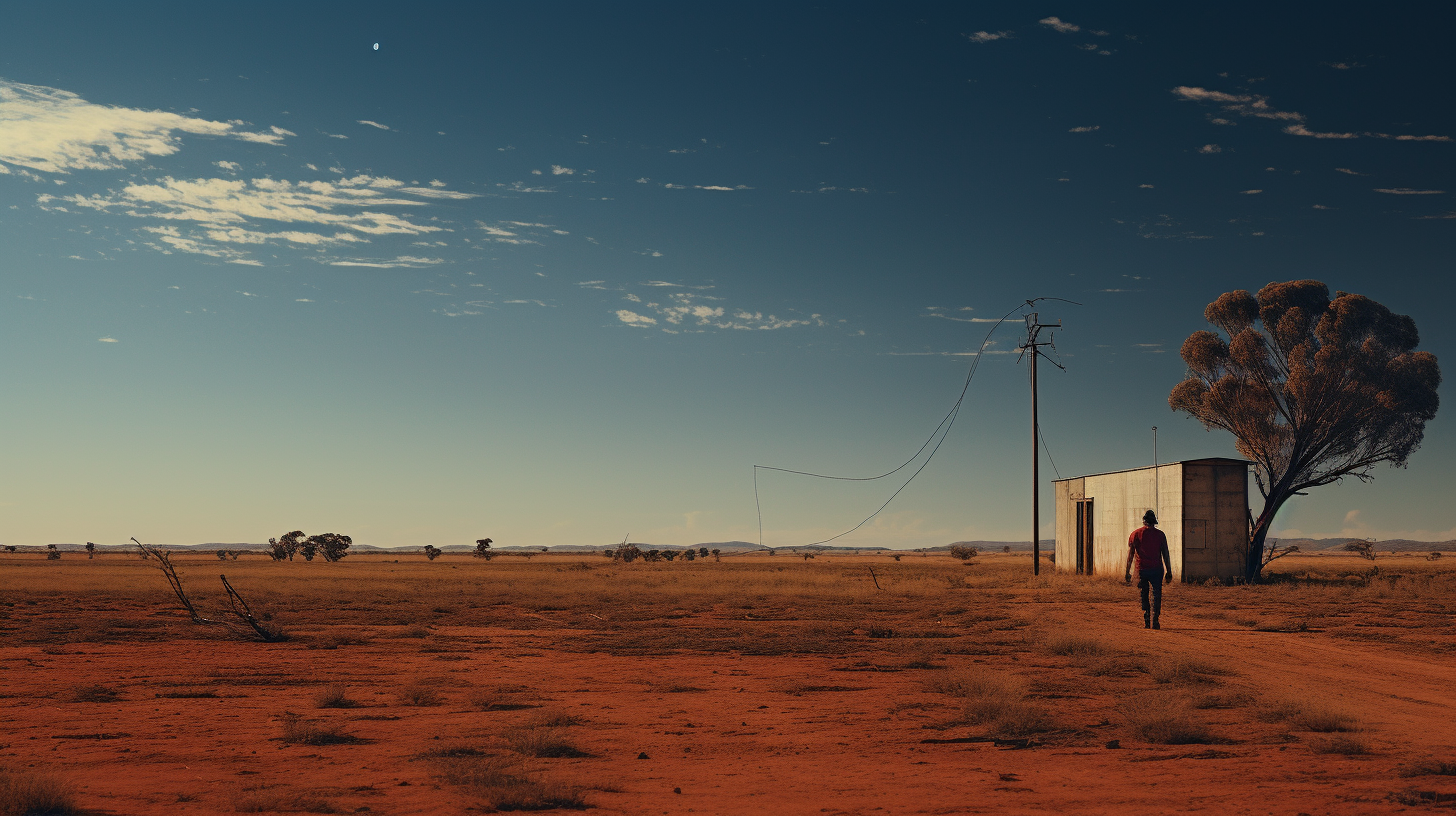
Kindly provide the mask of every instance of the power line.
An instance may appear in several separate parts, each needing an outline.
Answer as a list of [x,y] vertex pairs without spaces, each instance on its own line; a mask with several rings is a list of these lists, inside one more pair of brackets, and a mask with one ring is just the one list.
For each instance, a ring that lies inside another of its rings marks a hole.
[[759,546],[763,546],[761,502],[758,494],[757,472],[761,469],[832,480],[857,481],[873,481],[892,475],[910,465],[934,442],[933,446],[925,460],[880,507],[856,525],[834,536],[802,546],[811,546],[827,543],[854,532],[881,513],[926,467],[946,438],[961,408],[970,384],[995,331],[1016,312],[1041,300],[1054,300],[1081,305],[1065,299],[1052,297],[1039,297],[1027,301],[1008,312],[993,325],[986,335],[969,368],[961,392],[952,407],[915,454],[903,464],[885,473],[869,477],[836,476],[754,464],[753,481],[756,510],[758,514]]

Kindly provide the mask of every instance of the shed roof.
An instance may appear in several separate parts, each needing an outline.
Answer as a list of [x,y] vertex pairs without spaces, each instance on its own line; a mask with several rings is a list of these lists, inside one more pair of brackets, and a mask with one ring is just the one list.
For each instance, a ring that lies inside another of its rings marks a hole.
[[[1242,465],[1247,466],[1255,463],[1248,460],[1220,457],[1207,457],[1203,458],[1160,463],[1155,467],[1164,467],[1177,464],[1188,465]],[[1140,467],[1088,474],[1064,479],[1054,479],[1052,483],[1070,481],[1089,477],[1107,475],[1153,469],[1155,465],[1147,465]]]

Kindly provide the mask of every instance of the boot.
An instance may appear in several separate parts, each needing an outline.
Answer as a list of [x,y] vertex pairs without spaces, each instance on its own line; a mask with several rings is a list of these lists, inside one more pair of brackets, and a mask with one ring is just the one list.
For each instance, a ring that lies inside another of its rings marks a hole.
[[1156,630],[1161,628],[1160,627],[1158,616],[1154,616],[1151,621],[1151,628]]
[[1144,617],[1144,625],[1145,629],[1150,628],[1156,628],[1156,624],[1150,623],[1151,619],[1149,613],[1145,612]]

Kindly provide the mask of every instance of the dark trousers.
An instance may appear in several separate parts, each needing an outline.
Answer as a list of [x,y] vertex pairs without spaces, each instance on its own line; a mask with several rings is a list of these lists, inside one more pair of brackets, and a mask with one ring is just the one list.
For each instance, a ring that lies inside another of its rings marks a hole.
[[[1146,616],[1151,609],[1152,616],[1156,618],[1160,615],[1162,592],[1163,571],[1159,569],[1140,569],[1138,585],[1140,592],[1142,608]],[[1151,586],[1152,601],[1151,608],[1149,601],[1149,592]]]

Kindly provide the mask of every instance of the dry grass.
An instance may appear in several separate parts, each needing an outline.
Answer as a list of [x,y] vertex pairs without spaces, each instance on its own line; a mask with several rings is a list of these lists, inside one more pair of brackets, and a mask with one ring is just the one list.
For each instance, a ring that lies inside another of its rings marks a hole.
[[1216,677],[1233,674],[1231,670],[1217,663],[1197,657],[1175,657],[1155,661],[1149,668],[1149,674],[1156,683],[1182,686],[1194,684],[1208,684],[1217,682]]
[[285,712],[278,717],[282,731],[281,739],[286,744],[300,744],[314,746],[322,746],[356,744],[365,743],[363,739],[343,732],[338,727],[304,719],[300,715],[290,712]]
[[324,798],[307,792],[283,791],[261,787],[243,789],[233,800],[233,810],[243,813],[267,813],[282,812],[332,814],[340,812],[334,805]]
[[73,794],[69,786],[50,775],[28,771],[10,771],[0,770],[0,816],[62,816],[77,813]]
[[1108,649],[1102,642],[1094,638],[1074,633],[1059,633],[1050,636],[1044,642],[1045,649],[1052,654],[1082,658],[1100,657],[1108,653]]
[[1027,700],[1028,684],[1019,677],[987,670],[968,670],[957,672],[950,672],[927,682],[928,690],[964,699],[964,715],[967,721],[984,727],[988,736],[1007,738],[1025,737],[1057,730],[1058,726],[1049,710],[1043,706]]
[[582,758],[593,756],[579,747],[563,728],[541,725],[524,725],[507,730],[503,735],[514,751],[523,755],[541,758]]
[[518,685],[498,685],[473,691],[469,698],[470,705],[483,711],[505,711],[526,709],[538,707],[539,694],[529,687]]
[[528,773],[518,765],[500,759],[473,757],[440,758],[436,763],[438,777],[446,783],[461,786],[493,809],[499,811],[537,811],[557,809],[585,809],[589,806],[584,797],[584,792],[580,787],[544,780]]
[[1150,743],[1170,745],[1207,744],[1218,741],[1206,725],[1195,719],[1188,701],[1174,697],[1155,697],[1144,694],[1126,707],[1125,712],[1130,730],[1139,738]]
[[354,708],[360,705],[359,701],[349,697],[347,693],[347,688],[344,684],[336,683],[325,687],[315,696],[314,701],[317,708],[330,708],[339,709]]
[[1362,730],[1358,718],[1351,714],[1316,703],[1293,701],[1287,701],[1260,712],[1259,719],[1268,722],[1286,721],[1297,728],[1320,733],[1353,732]]
[[1426,759],[1400,768],[1399,775],[1405,778],[1421,776],[1456,776],[1456,763],[1432,759]]
[[422,682],[416,682],[402,687],[397,694],[397,698],[402,705],[422,707],[430,707],[442,705],[444,700],[441,694],[430,685]]
[[1326,755],[1332,754],[1350,756],[1360,756],[1372,753],[1371,747],[1367,741],[1360,737],[1344,735],[1330,737],[1312,740],[1309,746],[1312,753]]

